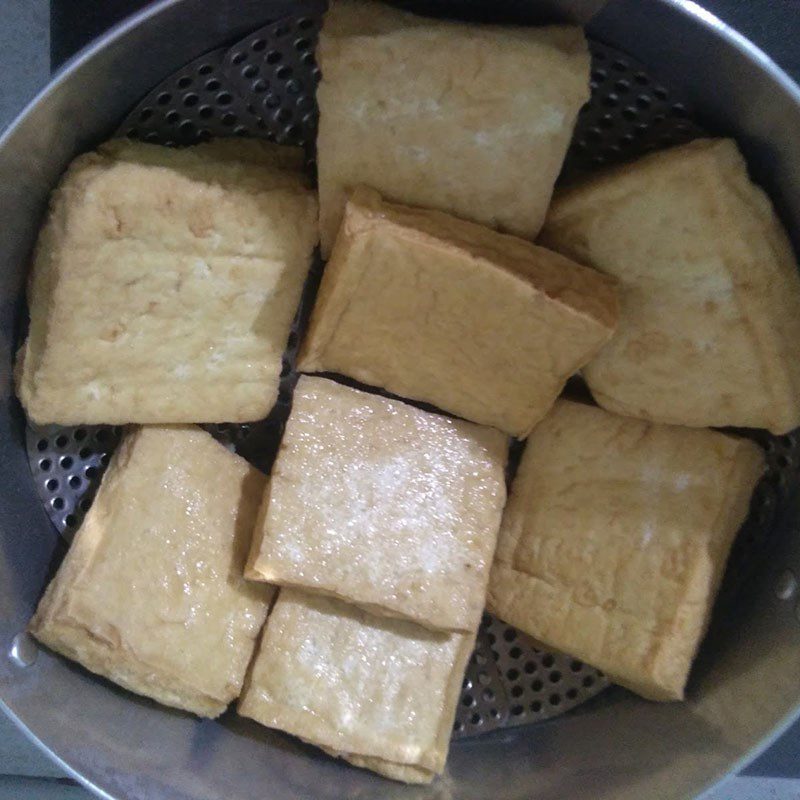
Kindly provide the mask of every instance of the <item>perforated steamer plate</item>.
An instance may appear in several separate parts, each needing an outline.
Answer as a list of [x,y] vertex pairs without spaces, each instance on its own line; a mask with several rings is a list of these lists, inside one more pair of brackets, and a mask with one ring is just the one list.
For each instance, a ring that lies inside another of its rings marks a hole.
[[216,50],[199,57],[151,91],[129,115],[117,131],[118,135],[166,145],[190,145],[216,136],[246,136],[263,138],[281,143],[312,148],[316,137],[317,110],[314,94],[320,73],[314,58],[314,50],[324,8],[324,3],[303,3],[305,14],[271,22],[230,48]]
[[[306,147],[311,169],[318,116],[313,92],[320,76],[313,54],[324,4],[303,4],[304,14],[273,21],[228,49],[215,50],[196,59],[150,92],[122,124],[117,134],[168,145],[190,145],[214,136],[253,136]],[[604,674],[572,658],[543,651],[522,633],[486,613],[465,676],[454,729],[455,738],[554,717],[574,708],[609,686]],[[600,166],[634,157],[650,150],[684,142],[703,134],[682,98],[629,56],[595,41],[590,43],[592,54],[591,99],[581,112],[561,178],[566,181]],[[29,423],[27,431],[28,455],[36,486],[48,515],[60,533],[69,541],[82,520],[123,430],[110,426],[38,427]],[[733,550],[722,595],[735,592],[770,545],[777,510],[785,498],[790,477],[800,465],[800,449],[794,436],[774,437],[763,432],[743,434],[755,437],[768,453],[768,471],[755,492],[751,512]],[[294,365],[298,341],[306,324],[323,265],[314,264],[288,344],[277,406],[265,421],[246,425],[206,425],[210,433],[264,470],[268,470],[276,452],[288,413],[296,377]],[[522,448],[515,446],[512,450],[512,472]]]

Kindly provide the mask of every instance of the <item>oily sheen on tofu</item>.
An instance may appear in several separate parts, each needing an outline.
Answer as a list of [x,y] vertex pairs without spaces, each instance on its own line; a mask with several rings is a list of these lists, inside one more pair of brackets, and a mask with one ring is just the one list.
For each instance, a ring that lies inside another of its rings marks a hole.
[[764,455],[755,443],[713,431],[666,426],[618,416],[598,408],[561,400],[530,436],[506,506],[486,604],[491,611],[545,645],[571,655],[604,671],[612,680],[654,700],[681,700],[693,657],[703,634],[733,539],[747,513],[752,492],[764,468]]
[[75,160],[51,198],[50,215],[40,235],[29,286],[30,332],[17,364],[18,391],[29,417],[39,423],[149,423],[246,421],[264,418],[275,403],[284,349],[317,238],[317,203],[304,175],[301,151],[259,141],[212,142],[181,150],[117,140]]
[[323,77],[317,91],[320,116],[317,145],[323,256],[329,255],[343,214],[347,190],[366,183],[397,202],[439,209],[532,239],[538,233],[567,150],[578,111],[589,97],[589,54],[582,30],[576,26],[510,27],[458,23],[415,16],[375,2],[334,0],[325,16],[317,53]]
[[476,631],[484,606],[487,582],[506,494],[504,476],[508,439],[498,431],[425,411],[400,402],[353,389],[327,379],[303,376],[298,383],[281,447],[273,467],[254,536],[246,577],[333,595],[383,615],[405,617],[433,629]]
[[541,239],[545,245],[618,278],[621,297],[619,333],[582,371],[597,403],[613,412],[662,422],[692,426],[730,426],[764,428],[783,434],[800,424],[800,274],[791,246],[767,196],[750,181],[743,158],[732,140],[702,140],[654,154],[556,194]]
[[325,271],[309,329],[299,357],[299,369],[305,372],[338,372],[404,397],[427,402],[456,415],[523,438],[548,410],[570,376],[594,356],[613,334],[617,319],[617,298],[613,280],[554,252],[443,213],[384,202],[376,192],[360,187],[349,200],[334,251]]
[[248,583],[241,577],[265,477],[197,427],[144,427],[130,432],[117,450],[94,501],[61,566],[45,594],[30,625],[31,632],[44,644],[132,691],[202,716],[217,717],[238,695],[274,590],[270,585]]
[[287,731],[355,764],[399,780],[424,784],[443,771],[464,671],[474,643],[475,634],[433,632],[407,621],[375,616],[336,599],[284,587],[272,611],[238,705],[238,712],[267,726]]

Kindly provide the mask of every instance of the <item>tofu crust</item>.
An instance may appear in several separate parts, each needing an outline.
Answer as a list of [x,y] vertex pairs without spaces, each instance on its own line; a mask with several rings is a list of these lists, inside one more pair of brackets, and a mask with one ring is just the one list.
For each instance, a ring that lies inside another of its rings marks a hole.
[[18,392],[29,418],[40,424],[243,422],[265,418],[276,401],[284,349],[317,239],[317,201],[302,170],[300,151],[258,141],[212,142],[181,150],[117,139],[74,161],[52,196],[49,216],[40,234],[29,283],[30,333],[18,357],[16,372]]
[[384,202],[376,192],[360,186],[349,200],[334,251],[327,265],[298,364],[303,372],[337,372],[410,399],[427,402],[453,414],[523,438],[546,413],[570,376],[597,354],[614,333],[618,313],[615,281],[554,252],[442,213]]
[[589,97],[589,53],[582,30],[574,26],[514,27],[468,24],[419,17],[373,2],[335,0],[326,15],[316,54],[323,74],[317,93],[320,115],[317,144],[323,257],[329,256],[343,213],[347,191],[359,184],[369,185],[394,201],[441,210],[532,239],[539,231],[571,137],[578,111]]
[[733,539],[747,514],[752,492],[764,469],[764,454],[754,442],[713,431],[666,426],[617,416],[599,408],[561,400],[530,436],[506,506],[488,593],[487,608],[506,622],[523,630],[545,646],[569,654],[605,672],[614,681],[652,700],[681,700],[691,663],[705,629]]
[[375,617],[340,600],[285,587],[279,592],[238,705],[238,712],[270,727],[281,729],[347,760],[397,780],[426,783],[443,771],[464,671],[475,641],[474,634],[436,633],[404,620]]
[[270,585],[250,583],[241,578],[249,542],[265,480],[263,475],[197,427],[145,427],[129,432],[114,456],[95,499],[58,572],[47,589],[29,626],[33,635],[50,648],[134,692],[202,716],[217,717],[239,693],[274,590]]
[[397,401],[359,391],[327,379],[303,376],[298,383],[290,416],[259,515],[246,572],[248,578],[327,594],[352,602],[376,614],[406,618],[435,630],[474,631],[479,624],[506,493],[504,476],[508,439],[500,432],[422,410]]
[[582,371],[596,401],[610,411],[660,422],[699,427],[754,427],[782,434],[800,425],[800,276],[793,250],[766,194],[748,178],[746,165],[733,140],[708,138],[646,156],[638,161],[612,170],[556,194],[541,239],[545,245],[616,277],[620,286],[621,314],[618,334]]

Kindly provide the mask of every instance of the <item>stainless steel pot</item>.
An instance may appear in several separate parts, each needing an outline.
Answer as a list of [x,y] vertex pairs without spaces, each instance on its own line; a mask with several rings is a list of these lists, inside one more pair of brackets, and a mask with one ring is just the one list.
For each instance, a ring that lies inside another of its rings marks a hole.
[[[745,550],[751,570],[738,592],[720,604],[692,677],[686,704],[649,704],[615,688],[568,714],[534,726],[510,728],[454,743],[447,776],[431,787],[405,788],[341,764],[294,740],[231,715],[220,722],[202,721],[135,697],[44,651],[37,652],[20,636],[64,547],[37,494],[26,453],[24,416],[12,393],[11,367],[24,307],[23,288],[30,252],[50,190],[70,159],[108,136],[148,90],[196,56],[238,38],[297,7],[293,0],[164,0],[116,28],[68,64],[0,139],[0,457],[4,466],[0,483],[0,705],[70,773],[104,796],[120,798],[321,798],[493,798],[501,800],[688,798],[765,747],[800,712],[800,617],[794,575],[800,575],[797,442],[789,438],[776,477],[782,499],[767,550]],[[708,130],[737,137],[755,176],[769,191],[797,244],[800,240],[800,90],[762,53],[689,0],[612,0],[589,22],[589,34],[645,63],[666,84],[681,90]],[[586,21],[603,3],[596,0],[506,0],[489,4],[457,0],[412,5],[530,22],[559,17]]]

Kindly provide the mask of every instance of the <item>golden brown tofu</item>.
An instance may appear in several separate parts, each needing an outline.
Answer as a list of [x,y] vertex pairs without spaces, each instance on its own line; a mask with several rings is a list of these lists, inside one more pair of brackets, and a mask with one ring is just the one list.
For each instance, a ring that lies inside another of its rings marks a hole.
[[299,368],[306,372],[338,372],[405,397],[427,402],[451,413],[523,438],[552,405],[568,378],[596,354],[612,335],[617,321],[617,298],[613,281],[556,253],[445,214],[387,203],[375,192],[361,187],[350,199],[332,256],[326,268],[310,326],[299,360]]
[[31,622],[30,631],[44,644],[132,691],[203,716],[216,717],[238,694],[274,589],[268,585],[249,583],[241,577],[265,477],[197,427],[144,427],[129,433],[115,454],[93,504]]
[[544,644],[603,670],[611,679],[650,699],[681,700],[693,657],[704,631],[732,542],[747,513],[752,492],[764,468],[764,455],[755,443],[711,431],[666,426],[617,416],[598,408],[560,400],[529,438],[504,516],[486,604],[492,612]]
[[474,635],[434,632],[403,620],[376,617],[336,599],[292,589],[281,589],[264,633],[238,705],[238,712],[268,726],[286,731],[356,764],[405,782],[426,783],[443,770],[464,671],[474,643]]
[[317,237],[316,200],[302,172],[301,152],[261,141],[205,143],[185,150],[114,140],[73,163],[51,199],[50,215],[39,237],[29,288],[30,333],[17,365],[18,390],[29,417],[39,423],[166,423],[258,420],[268,414],[277,397],[282,357]]
[[404,617],[434,629],[474,631],[484,608],[486,588],[505,497],[504,471],[508,440],[500,432],[414,408],[401,402],[359,391],[322,378],[300,377],[281,447],[270,476],[246,571],[247,577],[334,595],[379,614]]
[[800,277],[791,246],[766,195],[749,180],[744,161],[732,140],[699,140],[615,169],[556,195],[542,238],[543,243],[620,280],[621,314],[618,334],[582,371],[597,402],[611,411],[655,421],[692,426],[738,426],[764,428],[782,434],[800,424]]
[[359,184],[370,185],[394,201],[438,209],[532,239],[539,231],[571,137],[577,113],[589,96],[589,54],[581,28],[566,26],[518,28],[458,23],[422,18],[373,2],[335,0],[326,15],[317,53],[323,77],[317,92],[320,114],[317,145],[323,255],[327,258],[342,218],[347,190]]

